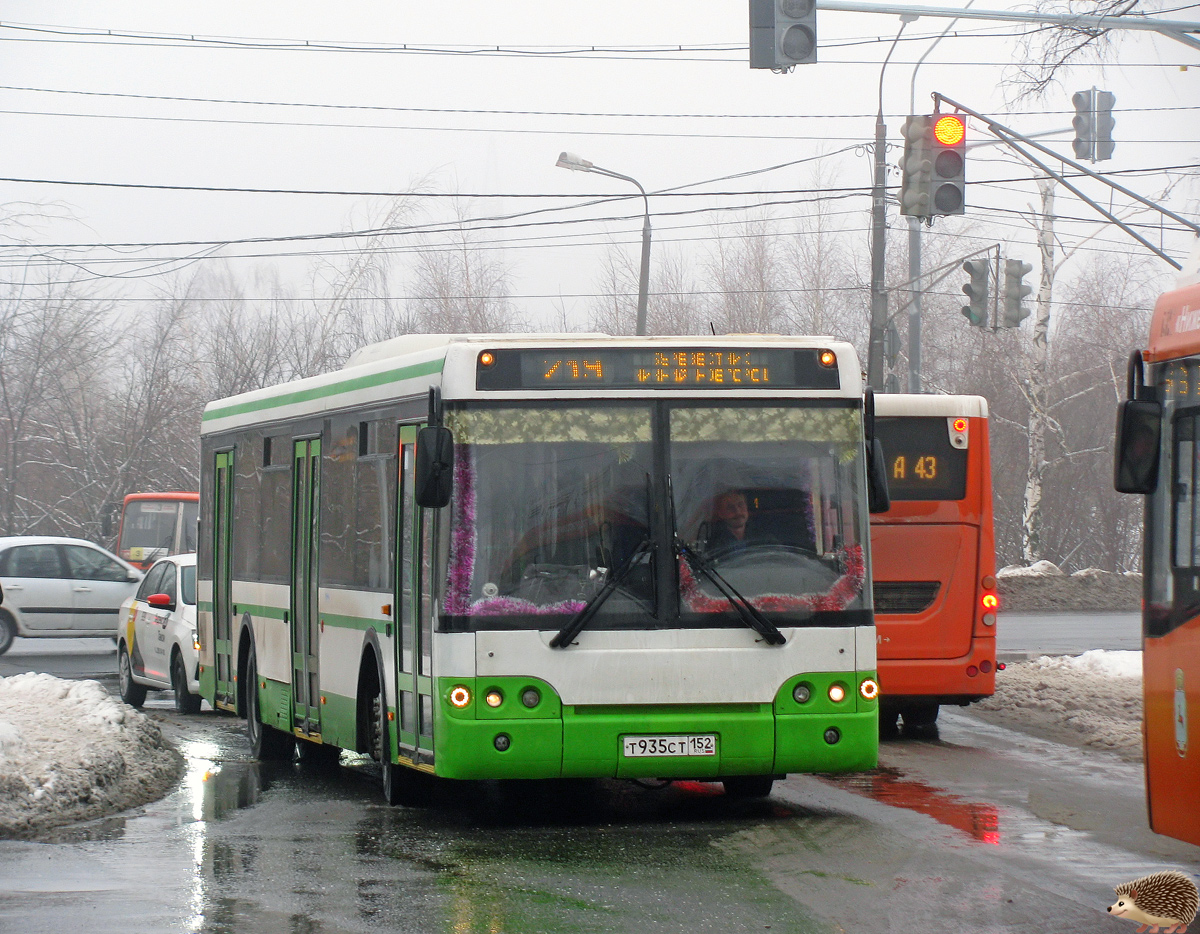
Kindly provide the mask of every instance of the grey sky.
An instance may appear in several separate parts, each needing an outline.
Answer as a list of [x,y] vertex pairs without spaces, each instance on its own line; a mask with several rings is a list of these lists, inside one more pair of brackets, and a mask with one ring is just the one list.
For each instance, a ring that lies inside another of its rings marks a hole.
[[[536,2],[468,3],[98,3],[11,2],[0,5],[0,85],[46,91],[0,90],[5,143],[4,177],[176,185],[400,192],[421,181],[428,191],[478,193],[635,194],[620,182],[553,168],[560,149],[637,178],[651,191],[832,152],[872,137],[881,61],[900,23],[894,16],[821,13],[821,63],[782,76],[747,68],[747,1],[571,4]],[[33,235],[35,242],[199,240],[284,236],[336,230],[368,216],[368,199],[331,195],[262,195],[105,189],[1,182],[3,201],[58,201],[69,205],[80,224],[54,224]],[[1119,108],[1191,108],[1118,114],[1116,157],[1105,169],[1196,163],[1200,144],[1200,53],[1160,37],[1130,34],[1109,67],[1071,67],[1061,88],[1039,101],[1025,101],[1006,122],[1026,132],[1069,126],[1070,92],[1095,85],[1115,92]],[[928,93],[936,88],[984,112],[1006,112],[1012,92],[1003,85],[1017,46],[1010,26],[960,21],[962,36],[944,39],[920,70],[917,112],[930,112]],[[536,249],[509,249],[516,295],[593,292],[603,246],[570,246],[566,233],[593,245],[608,235],[636,243],[640,220],[594,226],[509,231],[504,237],[552,236]],[[415,52],[212,47],[192,36],[334,44],[389,43],[440,47],[461,53],[487,45],[541,52],[594,46],[629,49],[591,54],[426,54]],[[1021,207],[1034,195],[1031,183],[985,186],[987,178],[1028,176],[990,147],[969,162],[969,211],[982,222],[986,206]],[[670,218],[666,212],[757,201],[747,198],[652,198],[656,249],[677,237],[710,235],[702,228],[673,232],[672,227],[740,218],[743,211]],[[884,106],[893,143],[908,105],[911,65],[929,46],[926,40],[901,42],[886,75]],[[809,188],[810,167],[802,166],[716,185],[720,191]],[[364,110],[135,99],[46,92],[61,91],[426,110]],[[827,159],[843,187],[869,183],[868,160],[860,151]],[[463,206],[474,217],[572,203],[487,198]],[[174,36],[179,38],[63,37],[17,25]],[[860,197],[843,202],[848,228],[864,227],[869,201]],[[905,38],[937,35],[948,21],[924,18],[906,27]],[[1173,208],[1196,211],[1195,183],[1175,191]],[[599,210],[603,216],[640,213],[640,203],[631,200]],[[1088,210],[1064,194],[1058,206],[1063,214],[1088,217]],[[1107,232],[1104,249],[1138,250],[1117,232]],[[1009,216],[995,236],[1029,238]],[[1162,178],[1132,178],[1127,185],[1150,194]],[[551,314],[553,302],[536,298],[527,305],[536,317]],[[417,220],[447,217],[451,207],[441,203]],[[546,115],[466,113],[485,110],[540,111]],[[1187,239],[1178,235],[1164,241],[1179,252]],[[647,52],[679,45],[712,50]],[[563,210],[553,217],[575,219],[587,213]],[[188,252],[173,248],[154,251],[156,257]],[[1195,9],[1170,15],[1200,19]]]

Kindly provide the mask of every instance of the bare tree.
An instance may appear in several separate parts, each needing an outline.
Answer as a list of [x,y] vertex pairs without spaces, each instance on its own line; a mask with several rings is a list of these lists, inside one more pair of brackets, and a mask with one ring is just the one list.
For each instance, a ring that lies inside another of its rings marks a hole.
[[[1032,26],[1022,38],[1018,52],[1014,57],[1013,73],[1008,83],[1017,89],[1017,99],[1042,96],[1056,83],[1061,69],[1069,65],[1089,61],[1103,61],[1112,55],[1114,44],[1110,29],[1089,25],[1067,24]],[[1139,0],[1035,0],[1034,11],[1041,13],[1117,17],[1134,12],[1145,13],[1147,5]]]

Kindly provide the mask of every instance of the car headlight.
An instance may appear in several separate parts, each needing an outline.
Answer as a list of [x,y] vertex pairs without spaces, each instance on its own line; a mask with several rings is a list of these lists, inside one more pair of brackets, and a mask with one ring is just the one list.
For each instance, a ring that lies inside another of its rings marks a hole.
[[197,631],[193,630],[191,634],[192,642],[194,650],[200,651],[201,647]]

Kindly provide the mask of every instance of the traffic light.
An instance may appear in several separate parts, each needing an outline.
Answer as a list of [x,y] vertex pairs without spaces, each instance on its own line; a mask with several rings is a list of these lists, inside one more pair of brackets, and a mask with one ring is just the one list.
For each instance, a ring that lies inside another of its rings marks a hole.
[[932,216],[959,215],[965,213],[965,119],[957,115],[935,115],[930,118],[932,125],[932,136],[930,144],[932,159]]
[[1112,109],[1115,103],[1115,94],[1093,88],[1088,91],[1077,92],[1071,96],[1076,113],[1072,123],[1076,134],[1072,144],[1076,159],[1087,159],[1094,163],[1110,159],[1115,147],[1112,135],[1115,125]]
[[1032,265],[1019,260],[1007,259],[1005,263],[1004,280],[1002,295],[1002,314],[1001,327],[1010,328],[1019,327],[1024,318],[1028,317],[1030,312],[1023,304],[1023,300],[1033,292],[1032,287],[1023,283],[1024,276],[1032,270]]
[[912,115],[908,117],[902,128],[905,143],[901,166],[902,178],[899,196],[900,214],[908,216],[929,217],[932,198],[932,180],[933,160],[930,146],[932,117]]
[[785,71],[797,64],[815,63],[817,59],[816,26],[816,0],[750,0],[750,67]]
[[961,288],[969,299],[969,304],[962,307],[961,312],[972,326],[986,327],[988,316],[988,287],[991,262],[987,259],[965,260],[962,267],[970,276],[970,282]]

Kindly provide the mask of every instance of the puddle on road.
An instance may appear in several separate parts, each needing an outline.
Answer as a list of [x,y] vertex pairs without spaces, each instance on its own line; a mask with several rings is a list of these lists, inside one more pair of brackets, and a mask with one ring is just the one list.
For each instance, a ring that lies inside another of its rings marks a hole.
[[961,797],[916,780],[906,779],[898,769],[880,768],[871,772],[840,776],[821,776],[822,780],[827,783],[890,805],[914,810],[967,834],[982,843],[999,844],[1001,839],[1000,828],[1000,808],[990,804],[965,800]]

